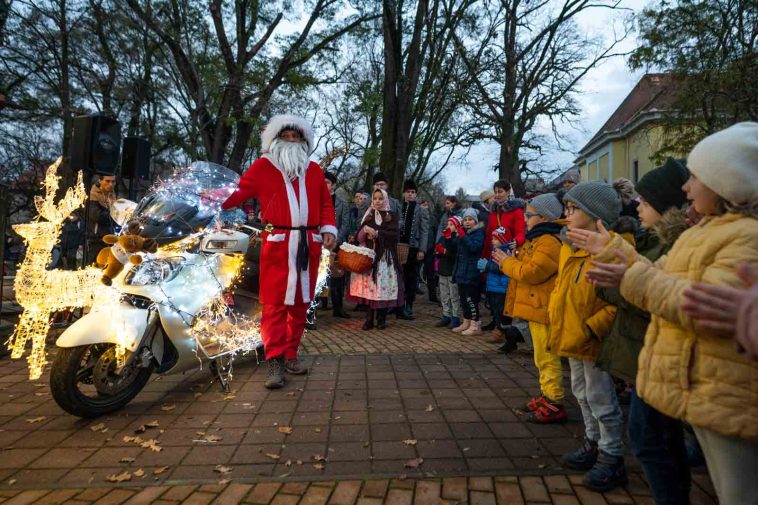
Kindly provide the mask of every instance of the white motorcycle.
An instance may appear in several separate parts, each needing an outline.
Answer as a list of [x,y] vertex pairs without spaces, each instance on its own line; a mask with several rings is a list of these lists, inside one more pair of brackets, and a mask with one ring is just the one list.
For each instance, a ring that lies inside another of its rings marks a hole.
[[131,216],[142,224],[142,235],[156,239],[161,246],[156,254],[146,256],[142,264],[126,267],[114,280],[111,295],[97,299],[91,310],[67,329],[56,341],[58,351],[52,365],[50,383],[53,397],[58,405],[71,414],[82,417],[95,417],[120,409],[140,392],[153,373],[170,374],[181,373],[206,363],[227,391],[232,357],[241,352],[262,350],[257,321],[235,311],[229,302],[230,291],[252,238],[260,229],[238,225],[225,228],[211,224],[220,209],[220,204],[236,186],[238,175],[222,166],[197,161],[169,182],[162,183],[140,202]]

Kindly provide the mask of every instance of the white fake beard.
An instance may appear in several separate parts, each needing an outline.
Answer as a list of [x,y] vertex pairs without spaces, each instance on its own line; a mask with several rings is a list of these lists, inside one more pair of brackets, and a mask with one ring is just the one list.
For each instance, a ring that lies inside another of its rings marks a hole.
[[289,179],[293,180],[304,175],[307,165],[309,159],[306,142],[290,142],[279,139],[275,139],[271,143],[269,151]]

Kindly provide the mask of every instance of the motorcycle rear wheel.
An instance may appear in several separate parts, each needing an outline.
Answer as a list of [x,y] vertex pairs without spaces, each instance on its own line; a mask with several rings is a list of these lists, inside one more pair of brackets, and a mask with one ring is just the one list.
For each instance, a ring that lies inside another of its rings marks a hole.
[[154,364],[150,363],[147,367],[128,366],[119,371],[115,367],[115,346],[111,344],[93,344],[68,348],[60,348],[53,362],[50,377],[50,385],[53,398],[62,409],[73,415],[84,418],[93,418],[119,410],[133,399],[144,387],[154,370]]

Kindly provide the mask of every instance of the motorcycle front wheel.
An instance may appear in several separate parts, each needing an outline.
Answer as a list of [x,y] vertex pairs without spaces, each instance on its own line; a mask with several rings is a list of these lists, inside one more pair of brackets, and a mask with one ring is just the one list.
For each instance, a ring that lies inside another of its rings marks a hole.
[[92,344],[67,348],[60,348],[53,362],[50,377],[51,393],[57,404],[65,411],[78,417],[93,418],[119,410],[135,397],[144,387],[154,370],[154,363],[144,367],[135,362],[118,369],[114,344]]

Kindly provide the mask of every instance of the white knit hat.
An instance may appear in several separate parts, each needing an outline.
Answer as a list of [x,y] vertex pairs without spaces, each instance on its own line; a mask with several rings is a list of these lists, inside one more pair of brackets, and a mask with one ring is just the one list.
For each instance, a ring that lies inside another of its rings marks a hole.
[[705,185],[727,201],[738,205],[758,201],[758,122],[742,122],[720,131],[705,138],[694,147],[687,158],[687,168]]

